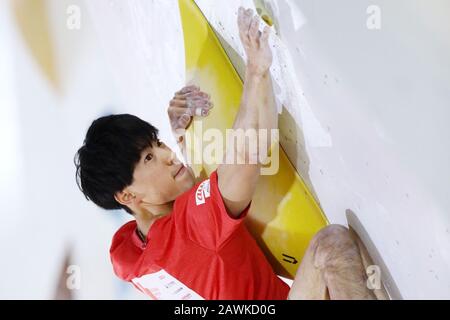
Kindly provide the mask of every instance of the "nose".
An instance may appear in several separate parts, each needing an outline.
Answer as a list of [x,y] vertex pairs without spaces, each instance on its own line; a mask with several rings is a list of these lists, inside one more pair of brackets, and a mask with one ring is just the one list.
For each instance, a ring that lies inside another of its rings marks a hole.
[[165,150],[165,163],[166,161],[167,165],[171,165],[178,164],[179,162],[178,157],[177,159],[176,153],[172,151],[172,150],[168,148],[169,149]]

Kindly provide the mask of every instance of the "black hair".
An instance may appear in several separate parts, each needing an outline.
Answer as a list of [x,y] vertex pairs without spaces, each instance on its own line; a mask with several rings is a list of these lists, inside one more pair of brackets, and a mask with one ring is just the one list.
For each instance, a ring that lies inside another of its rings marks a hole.
[[140,159],[142,151],[158,141],[158,129],[137,117],[129,114],[120,114],[101,117],[93,122],[87,132],[83,145],[77,152],[74,159],[76,170],[76,181],[79,188],[88,200],[93,202],[100,207],[109,210],[122,208],[132,215],[134,213],[126,206],[121,204],[115,200],[114,195],[133,183],[133,173],[136,165]]

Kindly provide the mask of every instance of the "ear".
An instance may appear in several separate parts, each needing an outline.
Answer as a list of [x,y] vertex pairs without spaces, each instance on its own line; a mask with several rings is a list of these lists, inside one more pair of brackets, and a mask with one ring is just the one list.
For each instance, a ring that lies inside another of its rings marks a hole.
[[130,191],[126,189],[119,192],[116,192],[114,196],[115,200],[119,203],[126,206],[130,207],[136,198],[137,197],[130,192]]

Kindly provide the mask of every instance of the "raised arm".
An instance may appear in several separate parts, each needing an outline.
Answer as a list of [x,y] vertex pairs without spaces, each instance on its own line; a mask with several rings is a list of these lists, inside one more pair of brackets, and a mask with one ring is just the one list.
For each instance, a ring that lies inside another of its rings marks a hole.
[[[231,143],[228,139],[224,165],[220,165],[217,169],[219,189],[229,214],[236,217],[247,207],[253,196],[260,173],[261,162],[266,159],[272,142],[270,133],[272,129],[277,129],[277,115],[269,71],[272,61],[272,54],[268,43],[269,27],[265,27],[263,33],[259,32],[259,17],[250,10],[239,8],[238,21],[241,40],[245,50],[247,58],[244,86],[240,107],[234,123],[233,129],[237,136],[245,132],[245,143]],[[265,129],[267,134],[261,134]]]

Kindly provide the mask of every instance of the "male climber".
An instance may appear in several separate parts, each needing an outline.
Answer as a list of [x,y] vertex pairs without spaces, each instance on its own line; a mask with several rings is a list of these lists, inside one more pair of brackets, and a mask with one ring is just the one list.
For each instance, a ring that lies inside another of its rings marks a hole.
[[[374,294],[367,287],[361,255],[357,245],[345,227],[334,225],[322,229],[310,243],[291,288],[278,278],[243,222],[248,212],[260,173],[261,163],[248,160],[256,158],[241,143],[225,151],[235,153],[244,163],[223,163],[205,181],[195,184],[192,170],[179,161],[168,147],[158,139],[158,129],[131,114],[104,116],[94,121],[88,130],[83,145],[78,151],[76,161],[78,184],[85,197],[105,209],[124,209],[135,218],[120,228],[114,236],[110,251],[113,267],[117,276],[131,283],[153,299],[374,299]],[[240,107],[233,126],[233,130],[244,129],[277,129],[277,119],[269,71],[272,61],[272,54],[268,44],[269,32],[268,26],[259,33],[259,19],[252,11],[240,8],[238,15],[239,32],[247,57],[244,86]],[[193,85],[176,93],[168,109],[172,129],[177,132],[188,127],[194,115],[207,116],[212,106],[208,95]],[[269,151],[271,142],[256,141],[268,147],[259,152],[257,159],[264,159]],[[177,136],[180,146],[184,148],[184,136]],[[262,134],[254,139],[267,139]]]

